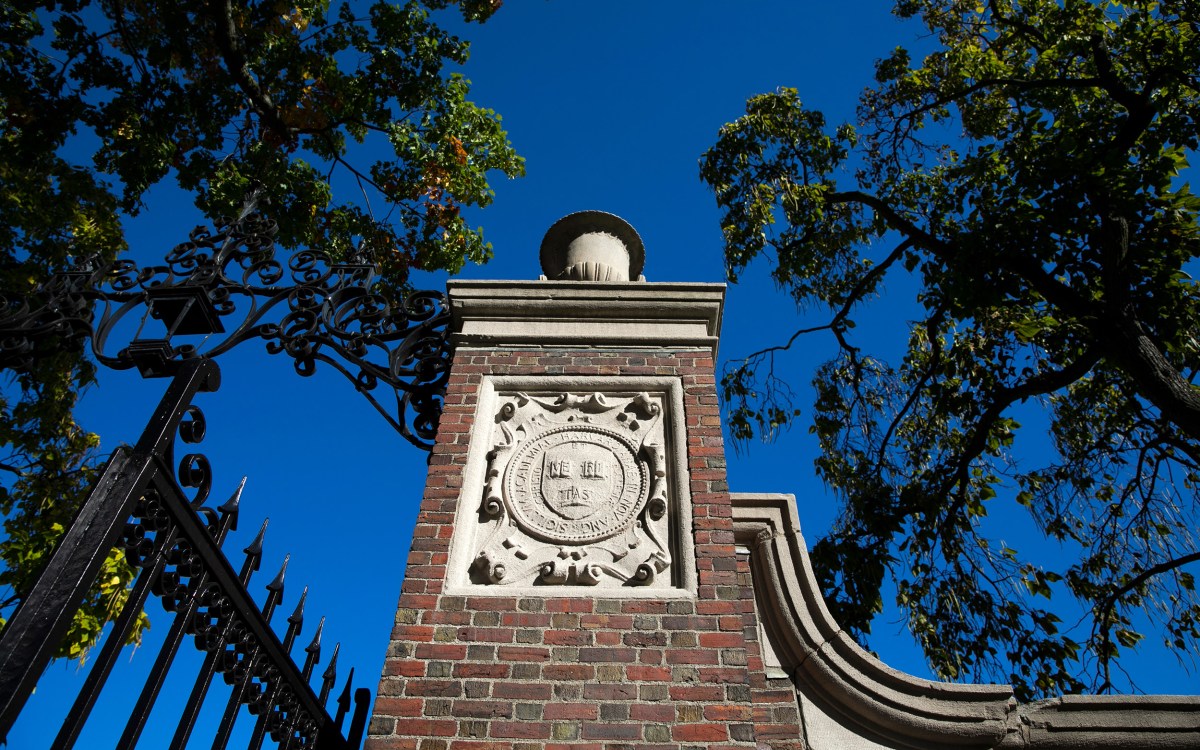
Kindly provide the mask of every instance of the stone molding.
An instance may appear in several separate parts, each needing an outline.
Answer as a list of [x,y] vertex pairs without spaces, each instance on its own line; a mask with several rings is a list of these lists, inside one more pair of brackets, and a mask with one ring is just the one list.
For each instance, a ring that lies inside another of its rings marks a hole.
[[501,281],[451,280],[448,284],[451,317],[451,342],[457,346],[518,346],[612,348],[705,348],[716,356],[725,290],[725,284],[701,283],[593,282],[569,281]]
[[800,529],[794,496],[779,494],[731,493],[737,542],[751,548],[751,566],[766,630],[783,667],[792,674],[806,708],[822,713],[822,724],[835,727],[807,740],[814,750],[830,747],[849,747],[854,738],[861,738],[855,747],[954,748],[1200,748],[1200,696],[1071,696],[1019,706],[1008,685],[969,685],[923,680],[890,668],[862,649],[842,631],[827,610],[815,578]]

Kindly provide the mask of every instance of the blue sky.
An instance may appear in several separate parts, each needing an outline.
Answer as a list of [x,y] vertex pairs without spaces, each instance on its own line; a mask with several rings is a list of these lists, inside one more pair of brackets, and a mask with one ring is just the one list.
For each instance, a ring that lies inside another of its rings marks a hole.
[[[698,177],[697,158],[715,141],[718,128],[741,114],[747,97],[783,86],[797,87],[806,104],[822,109],[832,123],[851,119],[858,92],[872,80],[873,62],[898,44],[921,46],[919,27],[894,20],[886,2],[801,2],[781,0],[638,0],[510,0],[487,25],[464,27],[447,16],[448,23],[473,41],[472,58],[463,71],[473,82],[473,101],[501,112],[515,148],[527,159],[527,178],[497,183],[495,205],[469,214],[496,247],[493,263],[464,271],[466,278],[533,279],[539,274],[537,251],[543,233],[556,219],[575,210],[600,209],[621,215],[639,231],[646,245],[647,280],[722,282],[721,239],[715,202]],[[343,669],[355,666],[359,685],[376,688],[423,483],[425,454],[406,444],[338,374],[328,369],[307,380],[293,375],[290,365],[250,343],[222,358],[222,390],[196,400],[208,417],[209,435],[203,446],[215,469],[214,497],[228,494],[248,475],[240,528],[227,547],[237,551],[250,540],[264,515],[270,517],[266,558],[255,585],[261,588],[274,574],[285,553],[292,553],[280,623],[305,585],[310,585],[307,628],[298,641],[306,643],[319,616],[326,615],[326,653],[341,640]],[[769,445],[755,444],[730,457],[729,478],[732,490],[795,493],[806,537],[814,542],[835,518],[835,502],[813,476],[815,445],[802,428]],[[774,291],[763,267],[754,266],[728,291],[721,356],[728,360],[782,340],[803,323],[790,301]],[[135,440],[166,382],[143,382],[133,373],[101,372],[101,384],[86,396],[79,418],[103,437],[105,449]],[[151,195],[146,212],[129,226],[132,245],[143,262],[159,258],[198,221],[186,198],[166,188]],[[54,664],[10,740],[11,747],[45,747],[66,708],[59,696],[80,678],[73,664]],[[911,290],[894,286],[876,315],[871,341],[885,357],[901,351]],[[926,675],[924,662],[899,623],[878,622],[872,647],[889,665]],[[1193,680],[1168,656],[1150,656],[1135,663],[1138,685],[1147,692],[1194,692]],[[789,357],[799,386],[832,350],[815,338]],[[155,657],[153,646],[122,657],[121,678],[133,683]],[[166,692],[178,696],[191,686],[187,668],[178,669]],[[100,708],[100,715],[126,712],[131,694]],[[415,279],[419,287],[442,288],[444,274]],[[152,610],[151,642],[169,623]],[[91,738],[99,743],[109,729],[101,718]],[[798,389],[800,405],[808,410],[807,394]]]

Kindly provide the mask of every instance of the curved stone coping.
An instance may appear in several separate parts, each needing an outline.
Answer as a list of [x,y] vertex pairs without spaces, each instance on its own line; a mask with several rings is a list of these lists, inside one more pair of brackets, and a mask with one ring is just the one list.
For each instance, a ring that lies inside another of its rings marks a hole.
[[765,628],[772,634],[778,658],[795,678],[797,688],[845,722],[902,747],[1009,748],[1200,748],[1200,696],[1070,696],[1020,707],[1015,700],[1010,686],[957,684],[925,680],[892,669],[862,649],[843,632],[827,610],[815,578],[800,529],[793,495],[731,493],[737,542],[752,548],[751,562]]

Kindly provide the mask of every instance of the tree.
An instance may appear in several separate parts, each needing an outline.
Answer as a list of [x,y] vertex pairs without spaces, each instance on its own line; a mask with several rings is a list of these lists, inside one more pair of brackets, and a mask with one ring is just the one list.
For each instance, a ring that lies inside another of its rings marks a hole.
[[[138,214],[147,191],[169,177],[192,195],[206,218],[234,215],[252,186],[261,193],[258,209],[281,227],[277,242],[284,250],[312,246],[340,256],[355,247],[375,258],[392,293],[405,290],[410,268],[459,270],[465,262],[485,262],[491,253],[479,230],[467,227],[460,208],[490,203],[489,171],[517,177],[523,168],[495,114],[468,101],[468,81],[446,67],[466,62],[469,45],[437,26],[430,13],[455,5],[468,21],[484,21],[497,9],[500,0],[421,0],[330,3],[326,0],[159,3],[142,0],[51,0],[0,3],[0,294],[13,301],[80,256],[110,261],[126,250],[121,219]],[[74,422],[72,412],[78,393],[96,379],[80,345],[47,340],[30,371],[19,374],[0,403],[0,438],[9,453],[0,463],[7,478],[0,492],[7,538],[0,542],[0,585],[8,589],[0,609],[18,603],[90,485],[98,439]],[[60,655],[80,657],[123,604],[133,572],[115,550],[61,648]]]
[[[925,23],[933,50],[917,63],[901,47],[876,64],[876,84],[862,94],[855,124],[831,128],[789,88],[749,99],[744,116],[723,128],[700,166],[722,212],[727,273],[734,281],[754,258],[771,255],[773,277],[799,304],[830,309],[826,323],[799,331],[784,345],[755,353],[727,370],[723,382],[734,437],[768,434],[797,420],[786,381],[773,367],[775,354],[811,332],[831,335],[839,353],[816,372],[811,428],[821,443],[817,471],[844,503],[834,530],[814,546],[813,558],[834,615],[862,641],[881,606],[884,579],[893,578],[898,604],[936,672],[944,678],[1010,680],[1024,699],[1065,692],[1114,690],[1121,661],[1151,632],[1185,659],[1200,646],[1200,608],[1194,590],[1200,516],[1200,390],[1198,386],[1200,301],[1190,273],[1200,252],[1200,202],[1183,179],[1200,132],[1200,9],[1195,3],[1142,0],[899,0],[893,12]],[[912,274],[920,288],[904,359],[891,366],[855,344],[854,318],[896,274]],[[1041,560],[999,542],[987,522],[988,509],[1014,502],[1023,506],[1066,561]],[[1042,461],[1021,448],[1047,430],[1057,454]]]

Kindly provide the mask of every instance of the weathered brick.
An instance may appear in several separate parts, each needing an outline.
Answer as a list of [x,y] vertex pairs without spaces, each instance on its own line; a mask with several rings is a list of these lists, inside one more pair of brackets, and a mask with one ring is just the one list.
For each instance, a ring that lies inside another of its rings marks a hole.
[[420,644],[416,647],[415,654],[416,658],[426,660],[447,660],[454,661],[466,658],[467,652],[467,646],[462,644]]
[[554,681],[587,680],[593,679],[595,672],[595,667],[591,665],[577,664],[552,664],[542,667],[542,677],[547,680]]
[[522,629],[516,631],[515,642],[519,644],[537,644],[542,642],[543,636],[543,632],[536,629]]
[[619,664],[612,663],[598,664],[596,670],[596,681],[601,682],[610,682],[623,681],[625,677],[624,667]]
[[703,649],[668,649],[665,653],[665,659],[668,664],[713,665],[720,663],[719,652]]
[[523,661],[540,662],[548,661],[550,658],[550,653],[549,649],[544,648],[521,646],[498,646],[496,652],[497,658],[503,661],[508,661],[519,662]]
[[489,696],[491,689],[491,683],[484,681],[466,681],[464,684],[464,691],[467,698],[485,698]]
[[540,703],[516,703],[514,713],[516,718],[529,721],[540,721],[543,717],[543,712],[544,706]]
[[583,695],[586,699],[595,700],[619,700],[630,701],[636,698],[638,690],[636,685],[621,683],[605,683],[601,684],[589,684],[583,686]]
[[630,665],[624,668],[625,674],[628,679],[634,681],[670,681],[672,678],[671,669],[664,667],[654,667]]
[[606,703],[600,705],[600,719],[606,721],[627,721],[630,717],[629,704],[619,703]]
[[496,657],[497,651],[497,647],[493,645],[478,644],[468,645],[467,658],[473,661],[493,661]]
[[511,669],[510,665],[504,664],[482,664],[466,662],[454,664],[453,676],[460,678],[475,678],[502,679],[508,676]]
[[467,700],[455,700],[451,710],[452,715],[458,717],[487,718],[511,718],[513,714],[513,706],[511,702],[499,701]]
[[396,727],[398,733],[411,736],[440,736],[445,737],[454,736],[457,732],[457,722],[450,720],[441,720],[417,718],[397,720]]
[[458,737],[479,738],[486,738],[489,722],[484,720],[467,720],[459,722]]
[[642,733],[639,725],[627,723],[621,724],[615,724],[588,722],[583,722],[581,733],[582,739],[611,740],[641,740]]
[[423,701],[418,698],[377,697],[374,706],[375,715],[383,715],[395,717],[416,717],[421,715]]
[[582,662],[588,663],[599,662],[634,662],[636,658],[636,649],[628,648],[587,647],[579,649],[578,659]]
[[599,705],[594,703],[550,703],[545,705],[543,713],[543,719],[550,720],[576,719],[583,720],[596,720],[599,715]]
[[720,685],[671,685],[669,689],[670,699],[676,701],[717,702],[724,700],[725,692]]
[[714,723],[703,723],[701,724],[677,724],[672,727],[672,738],[683,742],[719,742],[727,740],[729,736],[728,728],[724,724]]
[[724,722],[747,722],[753,720],[751,705],[743,704],[714,704],[705,706],[703,710],[703,718],[709,721]]
[[637,647],[663,646],[667,645],[667,634],[660,631],[654,632],[636,632],[623,634],[622,641],[626,646]]
[[699,633],[699,646],[706,648],[714,648],[718,649],[743,647],[745,643],[742,633],[718,632]]
[[548,683],[536,683],[498,682],[494,684],[492,693],[495,698],[507,698],[523,700],[548,700],[552,693],[552,686]]
[[544,722],[514,721],[493,721],[490,726],[490,736],[497,738],[532,739],[548,739],[551,734],[551,724]]
[[550,630],[543,633],[543,642],[549,645],[564,645],[587,646],[592,644],[594,635],[590,632],[582,630]]
[[512,665],[512,678],[519,680],[535,680],[541,678],[542,666],[538,663],[518,663]]
[[462,694],[462,684],[456,681],[442,680],[410,680],[406,688],[406,695],[411,696],[457,697]]
[[671,738],[671,733],[670,726],[664,725],[649,724],[644,727],[644,734],[645,740],[649,742],[662,743],[668,742]]
[[509,628],[468,626],[459,628],[456,634],[458,640],[465,642],[475,642],[512,643],[515,638],[515,631]]

